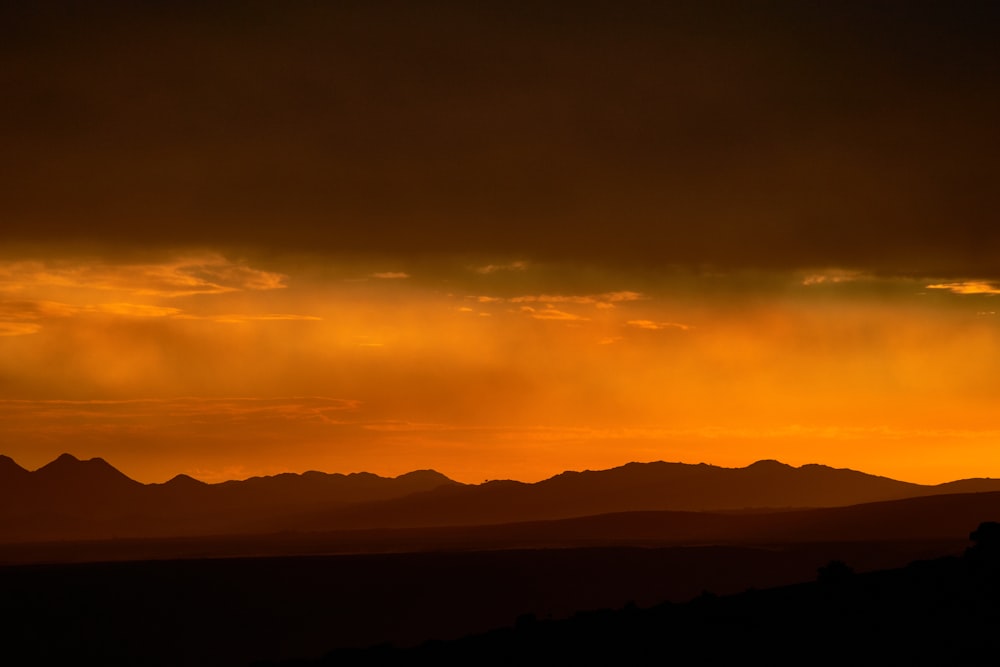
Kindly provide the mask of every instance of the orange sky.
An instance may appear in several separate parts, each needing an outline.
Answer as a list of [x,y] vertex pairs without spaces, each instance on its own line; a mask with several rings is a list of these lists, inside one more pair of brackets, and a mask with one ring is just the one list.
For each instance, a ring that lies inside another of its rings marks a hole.
[[612,271],[520,261],[327,264],[305,256],[279,264],[256,264],[205,251],[147,263],[112,263],[76,258],[0,262],[1,435],[7,454],[27,467],[38,467],[62,452],[105,457],[141,481],[162,481],[181,471],[208,480],[311,469],[395,474],[430,466],[465,482],[504,477],[535,481],[568,468],[603,468],[635,460],[672,460],[738,466],[766,457],[797,464],[817,461],[922,482],[1000,473],[996,447],[1000,421],[991,408],[1000,398],[997,321],[991,287],[872,276],[836,270],[776,274]]
[[96,0],[70,10],[21,2],[0,5],[0,147],[0,452],[33,469],[61,453],[102,457],[141,481],[162,481],[182,471],[206,480],[312,469],[392,475],[429,466],[465,482],[504,477],[533,481],[562,471],[660,459],[739,466],[764,458],[848,467],[923,483],[1000,474],[998,397],[1000,257],[995,175],[1000,172],[1000,43],[995,34],[1000,4],[876,0],[676,3],[517,2],[349,3],[121,3]]

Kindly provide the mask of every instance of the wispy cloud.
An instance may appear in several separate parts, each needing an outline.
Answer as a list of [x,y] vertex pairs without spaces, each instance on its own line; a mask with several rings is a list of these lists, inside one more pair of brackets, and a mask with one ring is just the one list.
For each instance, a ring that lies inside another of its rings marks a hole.
[[46,320],[103,315],[125,318],[163,318],[181,320],[203,320],[224,323],[240,323],[260,321],[319,321],[323,319],[317,316],[281,313],[200,315],[185,312],[179,308],[156,305],[124,302],[76,305],[50,301],[33,301],[23,300],[0,302],[0,326],[6,333],[0,335],[23,335],[39,332]]
[[11,292],[28,292],[39,287],[52,287],[123,292],[139,295],[171,298],[203,294],[218,294],[247,290],[266,290],[286,288],[287,275],[256,269],[216,254],[184,257],[160,263],[119,265],[99,262],[48,262],[26,261],[0,263],[0,290]]
[[0,302],[0,318],[7,320],[27,320],[31,321],[48,318],[70,316],[79,312],[80,308],[72,305],[58,302],[41,300],[9,300]]
[[859,271],[839,269],[831,269],[824,271],[807,275],[801,281],[802,285],[807,286],[853,282],[869,278],[869,275]]
[[559,310],[548,304],[544,309],[539,309],[529,306],[522,306],[520,310],[524,313],[535,319],[542,320],[567,321],[588,321],[589,318],[572,313]]
[[626,322],[627,326],[645,330],[659,330],[674,329],[684,331],[690,331],[693,327],[685,324],[673,322],[659,322],[643,319],[637,320],[630,320]]
[[600,308],[612,308],[618,303],[642,300],[646,298],[644,294],[633,291],[616,291],[604,293],[583,295],[549,294],[525,295],[510,297],[500,297],[485,295],[472,296],[467,298],[474,299],[480,303],[498,303],[531,304],[538,303],[551,305],[559,304],[591,305]]
[[18,336],[35,334],[42,329],[40,324],[28,322],[0,322],[0,336],[6,337],[9,336]]
[[82,314],[108,314],[135,317],[166,317],[181,314],[180,308],[131,303],[106,303],[78,306],[54,301],[29,301],[25,300],[0,302],[0,317],[13,320],[37,320],[70,317]]
[[522,271],[526,270],[528,266],[528,263],[524,261],[515,261],[504,264],[491,264],[479,267],[475,267],[473,270],[478,273],[487,275],[499,272]]
[[340,423],[340,413],[357,411],[361,405],[360,400],[307,396],[271,398],[203,398],[193,397],[105,400],[41,400],[7,399],[0,400],[0,417],[6,421],[15,420],[47,424],[85,421],[96,422],[116,421],[123,419],[178,419],[187,423],[259,420],[308,421]]
[[926,286],[929,289],[947,290],[955,294],[968,295],[995,295],[1000,294],[1000,287],[988,282],[982,281],[966,281],[964,282],[958,282],[931,284]]
[[322,321],[323,318],[316,316],[289,314],[282,314],[277,314],[250,315],[240,314],[234,314],[207,316],[181,315],[177,319],[200,319],[223,323],[242,323],[258,321]]
[[319,320],[315,316],[283,313],[213,314],[200,313],[195,314],[173,305],[164,305],[162,301],[197,295],[216,295],[236,292],[272,290],[286,288],[287,275],[257,269],[212,253],[182,257],[158,263],[134,264],[114,264],[93,261],[61,262],[24,261],[0,263],[0,294],[10,297],[0,302],[0,328],[6,336],[37,333],[51,320],[66,318],[104,316],[127,318],[208,320],[222,322],[239,322],[281,320]]
[[569,295],[549,294],[516,296],[505,300],[511,303],[542,303],[549,304],[564,303],[584,305],[605,305],[640,300],[646,297],[640,293],[632,291],[617,291],[590,295]]
[[110,303],[79,306],[51,301],[38,301],[22,300],[0,302],[0,336],[30,335],[41,331],[46,321],[89,315],[109,315],[118,317],[141,318],[157,318],[178,316],[182,311],[177,308],[144,304],[124,303]]
[[143,304],[121,303],[109,303],[81,309],[82,312],[97,312],[132,317],[168,317],[180,314],[181,310],[178,308],[149,305]]
[[377,272],[369,275],[371,277],[381,279],[386,279],[390,280],[395,279],[406,279],[411,277],[408,273],[402,272]]

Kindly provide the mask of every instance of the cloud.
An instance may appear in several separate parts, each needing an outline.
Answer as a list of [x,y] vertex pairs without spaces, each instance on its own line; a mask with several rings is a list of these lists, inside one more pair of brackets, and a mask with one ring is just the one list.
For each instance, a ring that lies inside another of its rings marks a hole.
[[0,417],[9,423],[16,419],[29,424],[44,423],[48,426],[62,423],[78,425],[107,423],[112,426],[120,420],[182,420],[187,424],[257,420],[278,421],[313,421],[331,423],[341,423],[334,415],[359,410],[361,402],[354,399],[306,396],[305,397],[247,398],[242,397],[210,398],[185,397],[169,398],[92,400],[46,400],[0,399]]
[[41,330],[42,326],[36,323],[24,322],[4,322],[0,321],[0,336],[17,336],[34,334]]
[[862,280],[870,277],[869,275],[859,271],[835,269],[832,269],[819,273],[810,274],[804,277],[801,284],[807,286],[827,284],[835,284]]
[[281,320],[318,320],[322,318],[309,315],[279,313],[223,314],[190,313],[178,307],[162,305],[161,300],[198,295],[215,295],[246,291],[263,291],[286,288],[287,275],[256,269],[214,253],[181,257],[158,263],[134,264],[114,264],[90,261],[0,261],[0,294],[15,297],[0,301],[0,321],[4,322],[4,335],[22,335],[39,331],[48,320],[101,315],[128,318],[160,318],[233,322]]
[[284,313],[198,315],[184,312],[181,308],[122,302],[74,306],[70,304],[50,301],[31,301],[23,300],[0,302],[0,316],[5,333],[0,335],[21,335],[35,333],[43,328],[41,321],[74,317],[98,315],[107,315],[129,318],[165,318],[181,320],[204,320],[222,323],[241,323],[257,321],[320,321],[324,318],[316,316]]
[[693,326],[672,322],[658,322],[643,319],[641,320],[630,320],[626,322],[626,325],[636,328],[647,330],[655,330],[676,329],[684,331],[692,330]]
[[206,316],[180,315],[178,319],[194,319],[209,320],[222,323],[242,323],[256,321],[322,321],[323,318],[316,316],[289,314],[266,314],[260,315],[226,314],[228,315]]
[[521,312],[526,314],[535,319],[544,320],[567,321],[589,321],[589,318],[556,309],[549,304],[545,309],[540,310],[529,306],[521,306]]
[[85,290],[118,291],[138,295],[170,298],[206,294],[218,294],[248,290],[272,290],[286,287],[287,275],[252,268],[241,263],[233,262],[218,254],[183,257],[162,263],[119,265],[96,262],[53,262],[21,261],[0,263],[0,290],[11,292],[22,292],[51,287]]
[[968,295],[995,295],[1000,294],[1000,289],[991,283],[983,281],[967,281],[963,282],[957,282],[933,284],[925,286],[929,289],[937,289],[950,291],[955,294]]
[[14,336],[34,334],[43,329],[42,322],[46,320],[67,318],[82,315],[105,314],[117,316],[146,318],[151,317],[169,317],[178,315],[182,312],[177,308],[127,303],[114,303],[80,306],[51,301],[20,300],[0,302],[0,336]]
[[528,266],[528,263],[524,261],[517,261],[506,264],[491,264],[474,268],[473,270],[478,273],[487,275],[499,272],[520,271],[526,270]]
[[614,308],[617,303],[636,301],[647,298],[644,294],[633,291],[615,291],[603,293],[587,295],[542,294],[534,295],[525,295],[510,297],[499,297],[483,295],[468,297],[474,299],[480,303],[510,303],[519,304],[528,303],[561,304],[591,305],[601,308]]
[[607,306],[616,303],[641,300],[645,298],[642,293],[631,291],[617,291],[591,295],[555,295],[549,294],[517,296],[505,300],[512,303],[532,303],[536,302],[549,304],[560,303],[569,303],[573,304]]
[[55,317],[66,317],[78,313],[80,308],[64,303],[40,300],[0,301],[0,317],[13,320],[36,320]]
[[183,312],[179,308],[120,302],[78,306],[52,301],[26,301],[0,301],[0,316],[16,320],[36,320],[69,317],[82,314],[108,314],[135,317],[164,317],[177,315]]
[[109,304],[102,304],[92,307],[81,309],[81,312],[97,312],[109,314],[133,317],[167,317],[177,315],[182,312],[179,308],[155,306],[142,304],[120,303],[111,303]]
[[[580,295],[562,294],[532,294],[509,297],[501,297],[485,295],[470,296],[466,297],[482,304],[504,303],[520,304],[520,312],[535,319],[559,321],[589,321],[590,318],[556,308],[557,304],[592,306],[599,309],[614,309],[618,303],[638,301],[647,298],[644,294],[634,291],[611,291],[601,293]],[[535,304],[542,304],[545,308],[540,308]]]
[[410,275],[404,272],[378,272],[370,275],[370,277],[381,279],[406,279],[411,277]]

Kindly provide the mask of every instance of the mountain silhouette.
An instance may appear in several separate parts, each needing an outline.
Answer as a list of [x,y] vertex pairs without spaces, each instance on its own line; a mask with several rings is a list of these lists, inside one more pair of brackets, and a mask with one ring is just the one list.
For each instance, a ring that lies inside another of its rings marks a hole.
[[31,473],[17,464],[12,458],[4,455],[0,455],[0,494],[8,492],[13,488],[18,488],[23,484],[27,483]]
[[7,456],[0,460],[0,542],[64,539],[96,539],[243,532],[244,524],[316,508],[332,508],[407,495],[456,482],[435,471],[416,471],[390,479],[368,473],[328,474],[314,471],[209,484],[181,474],[162,484],[143,484],[131,479],[99,457],[84,461],[65,453],[50,463],[30,473]]
[[796,467],[769,460],[760,461],[743,468],[724,468],[710,465],[657,462],[633,463],[603,471],[566,472],[533,484],[504,480],[475,485],[450,485],[410,496],[288,519],[286,526],[302,530],[319,530],[337,528],[388,528],[493,524],[567,518],[612,513],[649,511],[730,512],[843,506],[914,497],[955,493],[960,488],[1000,491],[1000,480],[970,480],[960,483],[931,486],[908,483],[854,471],[813,464]]
[[[984,503],[989,491],[1000,491],[1000,480],[965,480],[934,486],[914,484],[854,471],[813,464],[795,467],[767,459],[742,468],[662,462],[630,463],[610,470],[565,472],[533,484],[501,479],[477,485],[460,484],[433,470],[419,470],[390,479],[369,473],[333,474],[311,471],[208,484],[181,474],[162,484],[140,484],[99,458],[82,461],[67,454],[30,473],[7,457],[0,458],[0,542],[274,533],[409,529],[484,526],[558,520],[618,514],[619,529],[592,530],[590,539],[615,539],[615,530],[624,535],[641,515],[625,519],[627,513],[679,512],[668,522],[689,524],[691,531],[661,527],[659,541],[669,541],[673,531],[687,539],[719,540],[738,535],[745,525],[775,525],[777,533],[792,531],[797,509],[852,506],[909,498],[946,495],[973,489]],[[800,532],[817,531],[811,517],[801,519]],[[765,514],[772,518],[737,520],[742,515]],[[924,535],[930,523],[918,521],[915,531]],[[710,527],[730,526],[720,532]],[[756,537],[762,528],[749,531]]]
[[32,476],[33,483],[54,492],[58,490],[79,496],[78,501],[90,494],[109,495],[116,493],[141,488],[142,484],[128,477],[99,457],[83,461],[69,454],[62,454],[58,458],[35,471]]
[[20,466],[11,458],[5,455],[0,455],[0,479],[6,480],[11,475],[17,475],[26,474],[29,472]]

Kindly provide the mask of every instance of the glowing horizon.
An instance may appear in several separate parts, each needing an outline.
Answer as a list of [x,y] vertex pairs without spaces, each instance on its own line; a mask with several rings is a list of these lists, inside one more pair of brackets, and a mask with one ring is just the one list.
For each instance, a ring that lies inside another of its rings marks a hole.
[[[504,478],[535,481],[568,469],[607,468],[633,461],[667,460],[738,467],[766,457],[796,465],[819,463],[924,483],[998,474],[1000,459],[990,455],[1000,427],[989,414],[996,366],[989,353],[1000,343],[988,294],[927,290],[931,279],[845,276],[844,271],[705,274],[675,269],[641,276],[622,268],[600,271],[529,261],[483,264],[448,261],[401,267],[291,263],[265,267],[206,251],[140,264],[74,258],[0,262],[0,346],[4,346],[0,430],[11,457],[41,465],[64,451],[116,461],[142,481],[162,481],[180,472],[208,480],[312,469],[394,475],[431,467],[461,481]],[[950,453],[945,465],[937,454],[944,446]]]

